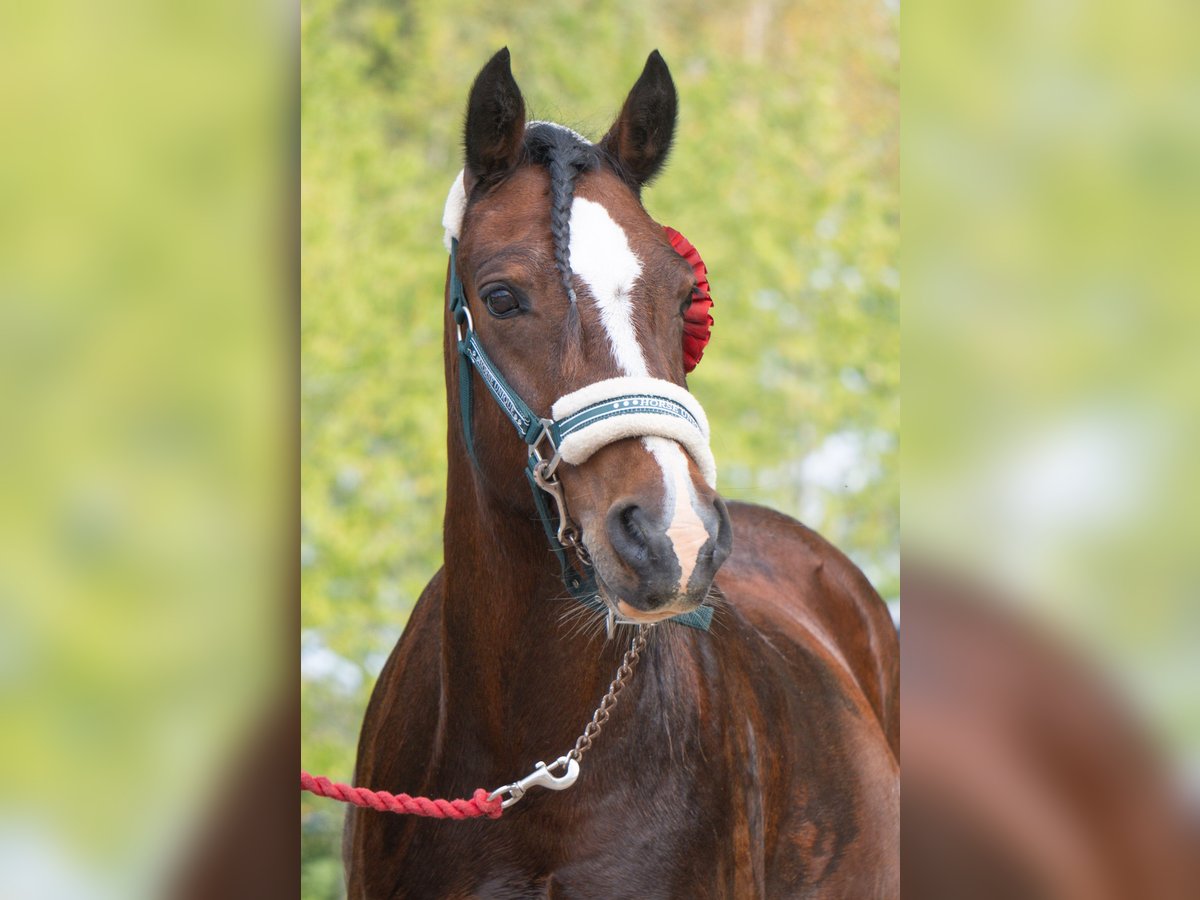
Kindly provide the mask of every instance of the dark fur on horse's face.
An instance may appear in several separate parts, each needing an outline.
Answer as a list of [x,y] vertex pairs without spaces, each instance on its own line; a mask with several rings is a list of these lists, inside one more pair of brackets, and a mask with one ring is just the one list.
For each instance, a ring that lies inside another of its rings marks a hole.
[[[682,309],[690,300],[695,275],[640,203],[640,188],[662,169],[675,131],[676,95],[670,74],[658,51],[652,54],[611,129],[597,145],[558,125],[525,122],[524,102],[510,69],[508,51],[503,49],[481,71],[471,91],[466,124],[464,184],[468,199],[460,236],[459,265],[478,336],[512,386],[538,414],[547,415],[555,399],[592,383],[617,376],[643,376],[685,385],[682,352]],[[730,552],[732,536],[724,505],[679,444],[660,438],[626,439],[604,447],[583,465],[559,467],[571,514],[581,527],[605,597],[627,616],[648,622],[693,609],[706,598],[717,569]],[[500,410],[486,401],[476,403],[477,451],[486,488],[509,507],[532,507],[521,471],[524,451]]]

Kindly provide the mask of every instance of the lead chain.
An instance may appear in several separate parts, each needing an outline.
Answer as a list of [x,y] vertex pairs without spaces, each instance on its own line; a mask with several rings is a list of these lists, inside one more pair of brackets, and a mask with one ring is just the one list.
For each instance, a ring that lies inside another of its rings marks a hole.
[[640,626],[630,648],[625,654],[613,680],[591,719],[567,756],[578,762],[591,747],[594,740],[608,720],[619,696],[632,674],[646,645],[646,636],[653,625]]

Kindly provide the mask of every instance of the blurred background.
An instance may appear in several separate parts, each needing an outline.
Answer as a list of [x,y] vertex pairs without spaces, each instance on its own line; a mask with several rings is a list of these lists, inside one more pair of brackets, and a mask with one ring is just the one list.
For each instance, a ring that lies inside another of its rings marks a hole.
[[908,5],[904,21],[904,412],[903,839],[906,897],[1195,897],[1200,841],[1200,467],[1196,466],[1200,421],[1200,253],[1200,62],[1191,39],[1200,28],[1197,4],[986,0]]
[[[279,304],[287,285],[288,205],[295,179],[287,173],[289,76],[286,11],[218,1],[197,7],[120,1],[100,6],[52,2],[4,5],[0,11],[0,384],[0,837],[0,895],[9,900],[161,896],[183,852],[196,845],[204,813],[220,799],[227,770],[243,767],[248,738],[294,682],[294,647],[279,641],[293,618],[280,605],[283,566],[292,564],[294,421],[292,399],[295,314]],[[260,803],[244,803],[251,815],[273,795],[264,781]]]
[[297,832],[294,763],[346,778],[366,690],[438,556],[441,488],[440,208],[457,156],[459,118],[471,76],[505,42],[533,113],[600,133],[654,46],[667,56],[683,97],[674,162],[645,199],[652,213],[691,237],[710,264],[717,303],[714,343],[691,383],[716,420],[723,489],[800,514],[848,550],[888,598],[895,598],[897,198],[904,191],[904,794],[906,897],[1185,897],[1194,892],[1200,729],[1200,487],[1197,483],[1200,157],[1200,8],[1173,1],[925,3],[905,11],[903,179],[897,171],[897,6],[893,3],[597,4],[584,19],[568,9],[311,3],[299,8],[218,0],[200,6],[120,0],[101,6],[52,0],[0,10],[0,763],[0,897],[71,898],[337,896],[336,813],[302,800]]
[[[294,309],[279,303],[291,281],[289,219],[296,179],[288,170],[291,51],[287,10],[224,0],[199,5],[122,1],[101,5],[54,1],[0,6],[0,495],[0,898],[160,897],[203,832],[202,816],[222,799],[230,772],[245,771],[249,735],[292,700],[296,675],[292,617],[280,603],[294,558]],[[241,806],[245,822],[280,800],[269,778]],[[211,871],[232,871],[239,860],[227,854]],[[294,803],[293,775],[283,800]]]
[[[610,126],[650,51],[658,47],[671,67],[680,97],[679,127],[669,164],[643,197],[651,216],[684,232],[704,256],[715,296],[713,341],[688,383],[710,416],[723,496],[768,504],[803,519],[848,553],[889,600],[899,594],[899,321],[898,26],[896,12],[875,0],[804,2],[523,4],[478,0],[457,3],[304,1],[301,8],[302,398],[302,759],[309,770],[349,781],[366,699],[420,592],[441,563],[445,465],[445,406],[441,339],[445,266],[440,217],[447,190],[461,163],[461,131],[468,89],[479,67],[507,44],[530,118],[556,120],[596,139]],[[340,897],[342,806],[306,796],[301,805],[305,897]]]

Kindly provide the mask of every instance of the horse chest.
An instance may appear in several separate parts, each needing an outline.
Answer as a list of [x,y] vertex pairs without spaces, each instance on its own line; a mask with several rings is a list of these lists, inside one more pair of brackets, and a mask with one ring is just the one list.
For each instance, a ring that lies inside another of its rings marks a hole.
[[420,866],[427,880],[424,885],[412,885],[401,897],[521,898],[595,898],[601,900],[762,896],[747,873],[735,879],[730,854],[714,854],[705,840],[705,828],[697,817],[688,828],[666,834],[631,831],[628,816],[592,816],[587,828],[553,836],[523,831],[519,822],[502,834],[499,829],[481,843],[452,841],[434,852],[422,854]]
[[639,777],[596,777],[614,768],[614,760],[597,758],[591,784],[577,784],[574,795],[536,795],[498,821],[459,823],[397,819],[373,820],[366,826],[393,831],[392,839],[373,840],[371,883],[357,896],[511,898],[687,898],[763,896],[751,857],[761,860],[761,846],[746,852],[752,836],[730,816],[731,799],[713,787],[729,781],[718,776],[706,785],[691,784],[681,770],[641,769]]

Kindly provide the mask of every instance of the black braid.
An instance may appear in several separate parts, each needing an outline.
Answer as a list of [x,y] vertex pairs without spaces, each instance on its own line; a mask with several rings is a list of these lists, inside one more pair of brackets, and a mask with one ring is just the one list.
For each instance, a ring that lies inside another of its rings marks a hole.
[[579,323],[570,259],[570,218],[576,180],[581,173],[596,168],[600,161],[600,150],[569,130],[549,123],[534,123],[527,128],[525,144],[530,160],[548,166],[551,184],[551,228],[556,266],[569,302],[568,323]]
[[558,153],[550,157],[549,166],[551,181],[551,230],[553,238],[555,261],[570,304],[574,307],[576,299],[570,262],[570,219],[576,173]]

